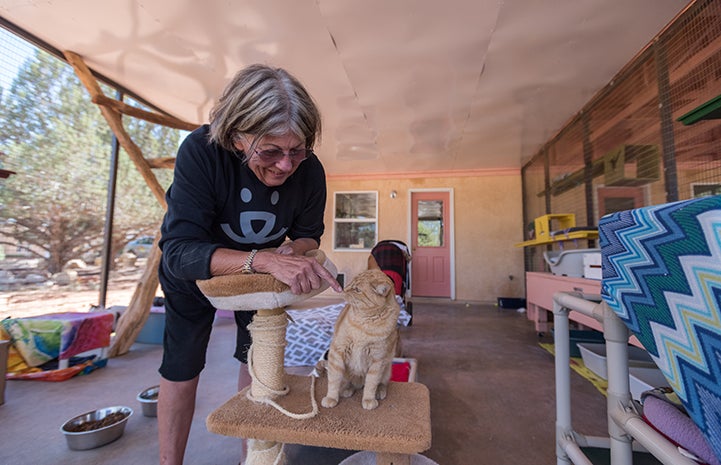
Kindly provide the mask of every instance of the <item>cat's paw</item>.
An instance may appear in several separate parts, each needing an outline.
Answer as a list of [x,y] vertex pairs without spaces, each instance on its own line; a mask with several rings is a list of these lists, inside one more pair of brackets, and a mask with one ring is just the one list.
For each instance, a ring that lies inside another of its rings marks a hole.
[[323,407],[327,408],[331,408],[335,407],[338,403],[338,399],[337,398],[327,397],[327,396],[322,399],[321,403]]
[[386,398],[387,394],[387,386],[385,385],[379,385],[377,389],[376,396],[377,399],[381,400]]
[[368,410],[372,410],[378,407],[379,403],[376,399],[372,398],[370,399],[363,399],[362,401],[362,405],[364,409]]
[[354,393],[356,391],[352,388],[349,388],[342,391],[341,396],[345,398],[351,397]]

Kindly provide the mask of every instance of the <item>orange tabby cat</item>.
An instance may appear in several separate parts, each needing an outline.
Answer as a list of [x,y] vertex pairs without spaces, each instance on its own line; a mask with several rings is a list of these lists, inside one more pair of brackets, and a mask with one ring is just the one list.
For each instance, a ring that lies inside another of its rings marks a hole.
[[324,407],[329,408],[336,406],[340,396],[349,397],[358,389],[363,388],[362,405],[364,409],[370,410],[378,407],[378,399],[384,399],[386,395],[391,373],[391,367],[395,349],[398,342],[397,321],[401,309],[395,298],[393,281],[379,269],[370,269],[362,272],[353,279],[344,292],[347,303],[339,315],[330,347],[326,367],[328,378],[328,392],[321,402]]

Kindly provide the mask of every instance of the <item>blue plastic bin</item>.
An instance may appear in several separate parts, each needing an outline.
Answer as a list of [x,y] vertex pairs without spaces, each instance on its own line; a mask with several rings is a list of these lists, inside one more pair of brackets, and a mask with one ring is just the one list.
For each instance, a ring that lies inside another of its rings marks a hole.
[[147,320],[136,338],[136,342],[150,344],[162,344],[165,324],[165,314],[163,309],[158,311],[152,309]]

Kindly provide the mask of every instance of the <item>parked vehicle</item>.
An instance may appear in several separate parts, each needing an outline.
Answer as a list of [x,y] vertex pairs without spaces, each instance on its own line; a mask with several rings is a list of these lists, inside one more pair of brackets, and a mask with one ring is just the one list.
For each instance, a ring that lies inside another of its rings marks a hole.
[[154,237],[150,236],[143,236],[129,242],[123,249],[123,253],[130,253],[134,254],[137,258],[143,258],[148,256],[153,245]]

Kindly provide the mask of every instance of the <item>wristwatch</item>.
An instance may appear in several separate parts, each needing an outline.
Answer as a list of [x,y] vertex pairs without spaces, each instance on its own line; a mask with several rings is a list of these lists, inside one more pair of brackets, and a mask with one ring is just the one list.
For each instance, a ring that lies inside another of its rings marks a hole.
[[254,273],[254,271],[252,267],[252,265],[254,258],[258,251],[257,249],[253,249],[248,255],[241,269],[241,273],[244,274],[250,274]]

